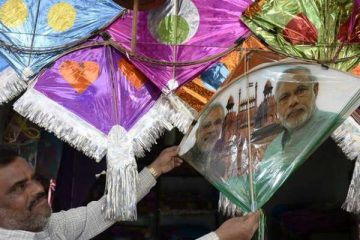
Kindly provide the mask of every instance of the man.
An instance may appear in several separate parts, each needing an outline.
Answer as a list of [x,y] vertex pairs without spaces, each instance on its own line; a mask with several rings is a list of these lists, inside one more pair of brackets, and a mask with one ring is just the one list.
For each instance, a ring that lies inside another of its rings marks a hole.
[[[36,240],[40,239],[47,240],[52,240],[59,239],[66,240],[81,239],[85,240],[90,239],[108,228],[116,222],[105,220],[102,210],[104,203],[104,197],[97,201],[89,203],[86,207],[82,207],[56,213],[52,213],[47,201],[45,192],[43,187],[36,178],[33,170],[27,161],[14,152],[5,148],[0,148],[0,240],[28,240],[26,239]],[[156,183],[155,177],[167,172],[180,165],[182,161],[176,157],[177,153],[177,146],[164,149],[156,160],[140,173],[137,188],[137,201],[141,200]],[[237,218],[231,219],[224,223],[216,232],[212,232],[201,238],[202,240],[223,239],[235,239],[241,237],[245,237],[242,239],[250,239],[256,230],[259,214],[255,213],[246,218]],[[233,226],[231,229],[229,225]]]
[[222,105],[217,103],[212,105],[204,112],[199,120],[199,125],[195,133],[195,144],[189,151],[179,157],[193,164],[196,169],[201,172],[205,174],[210,166],[210,159],[215,157],[211,155],[216,153],[212,150],[214,150],[215,146],[221,135],[223,123],[225,115],[224,109]]

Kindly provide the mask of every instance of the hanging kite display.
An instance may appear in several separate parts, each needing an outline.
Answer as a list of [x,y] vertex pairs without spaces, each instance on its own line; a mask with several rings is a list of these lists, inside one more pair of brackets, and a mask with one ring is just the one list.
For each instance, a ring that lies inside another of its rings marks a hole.
[[[239,17],[251,2],[250,0],[222,1],[207,1],[205,5],[203,1],[195,0],[186,0],[182,1],[172,0],[167,0],[164,4],[149,11],[139,12],[137,26],[132,25],[133,16],[131,12],[113,23],[107,30],[115,42],[119,45],[119,49],[126,53],[130,56],[130,60],[156,85],[165,92],[174,90],[198,74],[209,66],[214,61],[231,50],[248,35],[249,31],[240,20]],[[132,41],[131,34],[134,27],[137,27],[136,42],[136,48],[131,45]]]
[[336,68],[346,71],[350,70],[358,64],[360,51],[359,40],[357,30],[358,26],[359,0],[346,0],[342,1],[334,0],[327,1],[319,0],[313,1],[301,0],[297,1],[277,0],[257,0],[247,9],[242,18],[245,24],[251,29],[254,34],[265,42],[272,49],[287,56],[304,59],[313,60],[320,63],[331,64]]
[[[142,13],[126,12],[112,1],[76,0],[68,1],[0,0],[0,52],[9,62],[0,60],[0,103],[8,101],[26,87],[28,81],[36,76],[34,83],[14,106],[18,112],[83,152],[99,161],[106,155],[108,167],[107,175],[105,215],[107,219],[130,220],[136,219],[136,189],[137,170],[135,156],[144,156],[144,150],[149,150],[164,129],[171,130],[175,125],[183,131],[191,124],[192,114],[184,115],[184,107],[173,94],[173,90],[195,110],[202,113],[181,144],[179,155],[191,164],[245,213],[260,208],[268,200],[287,178],[341,122],[360,102],[359,80],[353,76],[317,65],[300,62],[278,63],[250,70],[259,64],[284,58],[266,50],[256,39],[238,48],[250,34],[248,27],[240,21],[240,16],[253,32],[270,48],[281,54],[328,64],[338,69],[358,71],[359,55],[358,19],[360,0],[327,1],[317,0],[311,4],[305,0],[294,1],[276,0],[227,0],[221,1],[179,0],[153,1],[149,6],[144,2]],[[360,203],[352,201],[358,195],[357,177],[351,184],[347,207],[359,209]],[[105,42],[98,36],[89,40],[100,28]],[[360,175],[358,162],[354,174]],[[290,101],[297,101],[295,108],[291,106]],[[229,84],[222,89],[213,97],[224,84]],[[197,75],[195,80],[186,84]]]
[[[14,105],[15,110],[59,137],[83,152],[87,155],[99,160],[107,153],[108,173],[108,195],[106,217],[113,219],[133,219],[136,215],[135,195],[136,177],[136,170],[135,155],[139,156],[154,143],[164,129],[170,130],[175,126],[188,126],[191,120],[179,115],[169,104],[167,98],[161,97],[161,91],[129,62],[114,48],[106,42],[76,49],[59,58],[51,67],[41,72],[37,78],[36,82]],[[115,196],[124,196],[122,201]]]
[[180,157],[187,161],[233,202],[245,213],[262,207],[293,171],[307,159],[310,155],[331,133],[360,103],[360,80],[354,76],[318,65],[300,62],[272,63],[258,68],[239,78],[218,92],[201,113],[195,125],[190,129],[180,145]]

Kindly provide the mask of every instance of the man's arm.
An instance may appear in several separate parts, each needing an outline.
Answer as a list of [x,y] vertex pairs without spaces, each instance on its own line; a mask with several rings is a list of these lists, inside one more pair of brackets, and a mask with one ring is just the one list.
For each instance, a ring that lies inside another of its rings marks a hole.
[[[69,240],[82,239],[87,240],[99,234],[115,223],[115,221],[106,220],[102,210],[105,202],[105,197],[103,197],[98,201],[91,202],[85,207],[81,207],[52,214],[50,219],[48,231],[52,239],[64,239]],[[156,183],[155,179],[146,167],[139,174],[139,178],[137,186],[137,202],[141,200],[150,190]]]
[[[90,202],[86,207],[81,207],[53,214],[50,219],[49,226],[47,229],[52,239],[77,240],[88,240],[102,232],[115,223],[115,221],[106,220],[102,210],[104,205],[105,197],[103,197],[98,201]],[[171,147],[162,151],[156,160],[148,168],[144,168],[139,174],[137,189],[137,202],[141,200],[150,190],[156,183],[155,177],[167,172],[180,165],[182,161],[175,157],[177,153],[177,147]],[[152,173],[148,170],[152,168]]]

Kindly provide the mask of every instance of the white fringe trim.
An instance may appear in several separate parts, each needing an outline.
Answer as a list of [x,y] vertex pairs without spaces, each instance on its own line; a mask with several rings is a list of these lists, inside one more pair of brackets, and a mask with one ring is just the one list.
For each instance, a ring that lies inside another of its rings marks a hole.
[[181,132],[186,133],[191,125],[191,124],[195,118],[195,114],[192,110],[192,109],[187,107],[187,106],[178,96],[173,93],[171,93],[167,95],[167,97],[171,104],[172,108],[171,112],[169,114],[169,118],[173,125],[177,127]]
[[[82,119],[60,105],[52,101],[42,94],[31,87],[14,105],[14,109],[22,115],[53,133],[61,139],[64,140],[88,156],[94,158],[99,162],[106,152],[107,139],[106,135]],[[152,146],[163,133],[166,130],[170,131],[174,127],[178,127],[182,132],[186,132],[193,120],[194,116],[182,101],[175,95],[170,94],[168,95],[161,95],[154,105],[131,129],[128,133],[128,137],[133,140],[133,148],[135,156],[142,157],[145,155],[145,150],[149,152]]]
[[356,161],[352,178],[348,191],[348,193],[345,201],[342,206],[342,208],[349,212],[355,213],[359,214],[360,212],[360,157],[358,157]]
[[357,158],[360,153],[360,127],[354,119],[350,116],[332,133],[332,137],[338,145],[341,148],[348,158],[352,160]]
[[149,151],[153,144],[155,144],[158,138],[162,135],[165,130],[170,130],[174,127],[168,119],[168,115],[171,110],[170,104],[168,103],[167,99],[160,95],[160,97],[148,112],[140,119],[136,123],[127,134],[133,140],[133,144],[134,154],[139,157],[145,156],[145,150]]
[[243,213],[239,207],[235,204],[230,201],[221,191],[219,194],[218,209],[218,211],[224,215],[225,216],[233,217],[235,216],[239,216],[243,215]]
[[14,107],[15,111],[49,131],[54,133],[59,138],[65,141],[88,156],[100,161],[106,153],[107,145],[107,139],[106,135],[73,113],[53,101],[31,87],[25,93],[19,100],[15,102]]
[[360,213],[360,126],[351,116],[346,119],[342,125],[341,125],[333,132],[332,137],[337,143],[341,148],[348,158],[352,160],[356,159],[355,165],[352,178],[346,199],[342,207],[347,211],[355,213]]
[[145,154],[145,150],[149,151],[152,146],[163,133],[166,130],[170,131],[174,127],[178,127],[181,131],[185,132],[189,127],[193,119],[184,114],[184,110],[180,111],[183,106],[180,99],[176,108],[173,107],[175,106],[169,99],[167,95],[161,95],[154,105],[133,127],[128,133],[129,137],[133,139],[133,146],[135,155],[142,158]]
[[25,81],[21,79],[11,67],[8,67],[0,73],[0,105],[4,103],[8,102],[18,95],[24,90],[26,89],[27,85]]

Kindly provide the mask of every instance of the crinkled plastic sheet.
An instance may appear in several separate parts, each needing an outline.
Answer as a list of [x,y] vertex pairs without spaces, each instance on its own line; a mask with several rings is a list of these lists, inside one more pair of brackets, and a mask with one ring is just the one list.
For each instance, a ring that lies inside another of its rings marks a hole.
[[260,67],[239,78],[218,92],[213,99],[200,114],[195,125],[188,132],[181,143],[179,155],[202,174],[232,202],[236,204],[242,212],[248,212],[262,207],[286,180],[288,176],[300,166],[331,133],[360,104],[360,80],[350,74],[322,67],[321,65],[290,61],[286,63],[276,63]]

